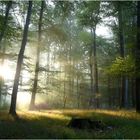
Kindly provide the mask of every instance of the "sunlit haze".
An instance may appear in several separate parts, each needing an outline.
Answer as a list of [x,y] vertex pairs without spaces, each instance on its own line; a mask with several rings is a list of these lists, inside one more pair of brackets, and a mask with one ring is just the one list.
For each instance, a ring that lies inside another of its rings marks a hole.
[[3,65],[0,65],[0,76],[4,78],[5,80],[9,80],[13,79],[15,73],[16,72],[9,67],[11,66],[9,66],[7,61],[5,61]]

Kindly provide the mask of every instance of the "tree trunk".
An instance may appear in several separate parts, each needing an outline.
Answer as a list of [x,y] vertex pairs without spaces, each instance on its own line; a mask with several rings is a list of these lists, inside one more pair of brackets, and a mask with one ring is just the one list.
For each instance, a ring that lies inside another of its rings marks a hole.
[[111,85],[111,79],[109,75],[108,77],[108,107],[111,108],[112,106],[112,98]]
[[[0,107],[2,104],[2,93],[3,95],[2,90],[4,84],[4,80],[3,76],[0,76]],[[0,64],[2,67],[4,65],[5,57],[4,57],[6,50],[5,46],[4,46],[0,49],[2,49],[2,52],[3,56],[1,61]],[[5,44],[5,39],[4,42]]]
[[[78,72],[77,70],[77,75],[76,84],[76,88],[77,92],[76,90],[77,94],[77,107],[79,110],[80,104],[80,99],[79,86],[79,79]],[[78,65],[77,64],[77,66],[78,66]]]
[[90,58],[89,62],[90,70],[90,86],[91,94],[89,102],[89,106],[91,107],[93,105],[95,97],[96,96],[92,94],[94,94],[93,81],[93,50],[91,45],[90,52],[90,57],[88,58]]
[[[121,2],[118,2],[118,15],[119,29],[119,36],[120,50],[120,55],[123,59],[124,57],[124,38],[123,23],[123,16],[122,11],[123,13],[122,8]],[[125,78],[123,75],[121,78],[121,83],[120,81],[121,85],[121,93],[120,96],[121,94],[120,101],[120,108],[124,108],[125,106]]]
[[3,78],[4,77],[0,76],[0,108],[2,104],[2,90],[3,82]]
[[[0,35],[0,46],[1,44],[1,42],[4,36],[5,32],[7,28],[8,19],[9,15],[9,12],[12,5],[12,1],[8,1],[6,8],[4,22],[3,23],[3,27],[1,32]],[[0,47],[1,49],[1,46]]]
[[41,2],[41,7],[39,20],[38,27],[38,38],[37,53],[37,57],[36,61],[35,74],[33,88],[32,93],[31,100],[29,108],[31,110],[33,110],[35,106],[35,99],[37,91],[38,81],[39,66],[40,51],[41,41],[41,35],[42,21],[44,6],[44,1]]
[[93,31],[94,40],[92,41],[94,41],[93,44],[93,63],[94,73],[93,73],[95,81],[94,79],[94,90],[96,101],[96,107],[99,108],[99,99],[98,95],[99,93],[98,80],[98,72],[97,63],[96,50],[96,28],[94,28]]
[[65,68],[64,73],[65,71],[64,80],[64,86],[63,99],[63,107],[65,110],[67,100],[66,91],[66,65]]
[[129,106],[129,100],[128,102],[129,96],[129,80],[126,76],[125,83],[125,107],[128,108]]
[[136,73],[137,75],[136,80],[136,110],[139,114],[140,112],[140,1],[138,1],[137,4],[137,39],[136,54]]
[[121,80],[120,93],[120,109],[125,107],[125,77],[123,76],[122,75]]
[[11,103],[9,113],[13,115],[16,115],[16,103],[17,97],[18,87],[20,74],[23,61],[24,53],[27,40],[28,31],[30,20],[32,8],[32,1],[29,1],[28,11],[26,21],[26,23],[24,27],[23,39],[22,40],[20,52],[19,52],[17,64],[15,77],[14,80],[13,90],[12,92]]
[[[69,67],[70,65],[69,70],[69,96],[73,95],[72,94],[72,46],[70,41],[69,52]],[[70,20],[70,22],[71,22],[71,21]],[[70,36],[71,38],[71,35]]]
[[94,38],[93,39],[93,46],[91,46],[90,55],[90,70],[91,86],[91,92],[93,95],[90,100],[90,106],[92,106],[94,104],[95,107],[99,108],[99,100],[98,96],[99,92],[98,83],[98,70],[97,66],[96,51],[96,28],[94,28],[91,30],[91,34],[92,33]]
[[136,84],[135,83],[136,81],[133,77],[131,80],[131,95],[132,103],[132,107],[135,108],[136,104],[136,97],[135,93],[136,89],[135,91],[136,87],[135,89]]

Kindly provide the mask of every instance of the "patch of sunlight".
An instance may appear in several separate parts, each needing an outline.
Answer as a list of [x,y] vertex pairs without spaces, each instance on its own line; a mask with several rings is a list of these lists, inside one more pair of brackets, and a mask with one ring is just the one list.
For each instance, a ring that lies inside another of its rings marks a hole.
[[29,81],[30,79],[31,74],[27,71],[25,70],[22,71],[23,77],[23,82],[25,82],[25,83]]
[[113,116],[126,118],[131,119],[135,119],[136,121],[136,119],[140,120],[140,114],[136,113],[136,111],[132,110],[118,110],[114,111],[108,110],[96,110],[93,112],[100,113],[101,113]]
[[0,77],[1,75],[4,79],[8,80],[12,80],[14,78],[15,72],[10,66],[9,67],[8,61],[5,61],[3,65],[0,65]]
[[55,69],[58,69],[60,66],[61,65],[57,62],[56,61],[53,65]]
[[135,119],[140,120],[140,114],[136,113],[136,111],[132,110],[127,110],[129,111],[125,110],[114,110],[116,111],[111,110],[95,109],[91,109],[87,110],[83,109],[84,110],[80,109],[66,109],[62,111],[63,113],[63,114],[71,116],[75,116],[86,117],[93,117],[93,115],[96,115],[92,113],[103,114],[110,115],[114,117],[121,117],[131,119],[137,120]]
[[51,119],[64,120],[68,121],[72,118],[71,117],[75,116],[76,118],[76,116],[81,117],[93,117],[99,114],[99,116],[108,115],[115,117],[120,117],[132,119],[136,120],[140,120],[140,115],[136,113],[133,111],[118,111],[120,110],[116,111],[102,110],[97,109],[99,110],[85,110],[69,109],[63,110],[59,109],[61,110],[53,110],[37,111],[31,111],[19,112],[19,116],[20,115],[23,117],[29,119],[27,120],[40,119],[40,117],[45,117]]
[[17,105],[19,109],[28,109],[28,106],[30,102],[31,96],[32,95],[27,92],[19,92],[17,96]]
[[64,109],[63,112],[63,114],[67,114],[71,116],[75,116],[86,117],[91,117],[93,112],[96,110],[92,110],[80,109]]
[[56,110],[56,113],[53,109],[53,111],[49,110],[50,111],[39,111],[41,112],[37,111],[28,111],[22,112],[24,111],[18,111],[18,113],[19,115],[24,117],[30,120],[35,119],[39,119],[40,117],[44,117],[52,119],[65,120],[70,120],[70,117],[67,116],[59,113],[58,114]]

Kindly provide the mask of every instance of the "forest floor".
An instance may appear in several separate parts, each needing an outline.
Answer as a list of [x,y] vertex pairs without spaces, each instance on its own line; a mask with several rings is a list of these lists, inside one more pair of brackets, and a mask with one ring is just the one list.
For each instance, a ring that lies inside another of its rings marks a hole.
[[[20,138],[28,139],[26,138],[39,139],[43,138],[56,139],[68,139],[66,138],[72,139],[76,138],[83,139],[89,139],[108,138],[112,138],[116,139],[123,138],[140,138],[140,114],[138,114],[133,111],[117,111],[97,110],[47,110],[43,111],[17,111],[19,118],[20,119],[16,120],[5,111],[0,111],[0,138],[17,138],[22,139]],[[80,129],[68,127],[69,121],[70,123],[71,118],[75,118],[74,117],[86,118],[103,121],[102,122],[106,125],[105,129]]]

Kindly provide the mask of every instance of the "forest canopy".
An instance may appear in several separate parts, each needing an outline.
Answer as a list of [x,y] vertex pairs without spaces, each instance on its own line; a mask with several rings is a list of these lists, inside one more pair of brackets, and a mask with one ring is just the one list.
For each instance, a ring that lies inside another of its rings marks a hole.
[[135,108],[137,112],[140,112],[140,27],[140,1],[79,1],[51,1],[47,0],[37,1],[20,1],[14,0],[12,1],[0,1],[0,109],[10,109],[8,113],[15,115],[16,113],[16,109],[21,109],[21,108],[33,110],[39,109],[47,109],[54,108],[61,109],[68,108],[89,109],[101,108],[110,109]]

